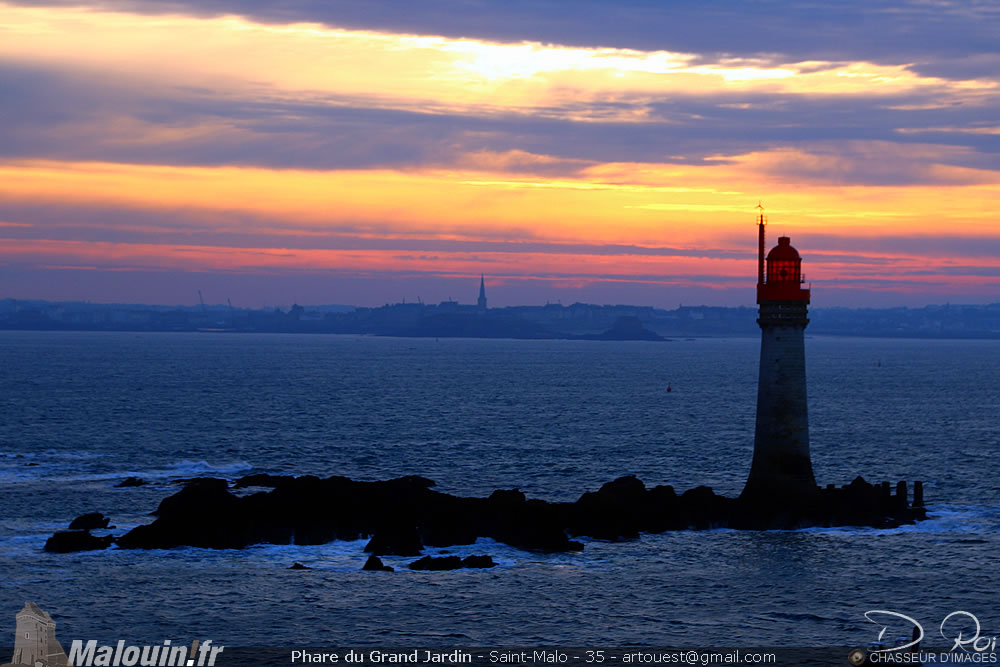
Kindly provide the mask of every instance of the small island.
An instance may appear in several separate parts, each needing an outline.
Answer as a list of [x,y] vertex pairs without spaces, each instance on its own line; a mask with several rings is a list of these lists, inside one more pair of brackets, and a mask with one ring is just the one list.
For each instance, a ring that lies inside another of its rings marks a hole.
[[599,334],[587,334],[570,337],[579,340],[620,341],[663,341],[668,340],[655,332],[645,328],[642,322],[638,316],[623,316],[618,318],[611,328]]
[[[166,549],[186,546],[219,549],[240,549],[259,544],[319,545],[334,541],[370,538],[365,552],[375,555],[421,556],[424,548],[474,544],[481,537],[529,551],[566,552],[584,549],[578,536],[612,541],[636,539],[643,533],[724,528],[755,530],[796,529],[818,526],[866,526],[889,529],[926,518],[921,483],[915,483],[912,503],[908,497],[906,483],[873,485],[859,477],[846,486],[821,489],[792,503],[720,496],[704,485],[678,494],[672,486],[648,487],[634,476],[622,477],[581,495],[575,502],[552,502],[528,498],[519,489],[495,490],[487,497],[459,497],[433,490],[434,481],[414,475],[385,481],[355,481],[345,477],[290,476],[255,474],[231,482],[217,478],[189,479],[180,491],[162,500],[154,512],[155,520],[117,536],[93,536],[89,528],[56,532],[45,545],[47,551],[62,552],[104,549],[114,544],[123,549]],[[91,514],[89,526],[107,526],[106,518]]]

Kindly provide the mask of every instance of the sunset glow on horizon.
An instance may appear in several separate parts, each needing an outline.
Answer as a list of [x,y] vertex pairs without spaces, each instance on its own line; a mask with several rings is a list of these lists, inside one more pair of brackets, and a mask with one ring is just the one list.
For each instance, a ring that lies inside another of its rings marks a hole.
[[[256,307],[276,298],[258,289],[263,277],[303,302],[372,305],[420,296],[431,302],[453,296],[471,303],[479,274],[487,274],[492,305],[610,299],[671,308],[679,302],[736,305],[753,301],[756,203],[764,202],[770,240],[787,233],[803,254],[816,305],[898,305],[1000,301],[1000,166],[996,111],[1000,106],[1000,55],[975,36],[1000,22],[1000,14],[955,3],[947,19],[975,31],[946,37],[914,58],[926,17],[919,3],[899,3],[895,17],[850,3],[834,6],[849,27],[866,11],[885,42],[877,49],[867,35],[832,30],[829,43],[814,40],[720,43],[691,8],[689,31],[705,30],[702,52],[667,15],[622,12],[618,20],[651,24],[631,38],[625,27],[597,38],[595,26],[608,19],[596,3],[565,19],[579,28],[575,41],[504,16],[496,4],[495,34],[472,17],[400,16],[393,26],[377,9],[345,11],[304,1],[279,16],[234,0],[217,0],[209,12],[196,3],[118,0],[67,6],[54,1],[27,5],[0,2],[0,253],[5,297],[193,303],[190,277],[219,299]],[[733,6],[725,20],[764,30],[800,20],[806,37],[814,27],[794,12],[749,17]],[[531,7],[543,19],[546,4]]]

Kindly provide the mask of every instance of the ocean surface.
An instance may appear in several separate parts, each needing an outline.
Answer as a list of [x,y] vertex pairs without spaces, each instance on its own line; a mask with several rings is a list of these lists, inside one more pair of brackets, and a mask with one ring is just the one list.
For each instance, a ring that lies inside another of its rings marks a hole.
[[[486,540],[447,552],[491,554],[501,565],[491,570],[434,573],[406,571],[407,558],[386,558],[393,574],[361,572],[364,541],[312,546],[264,546],[242,550],[104,551],[64,555],[43,553],[45,539],[84,511],[110,514],[117,533],[143,522],[178,479],[207,474],[231,479],[253,472],[341,475],[370,481],[415,473],[432,478],[445,493],[484,496],[498,488],[519,488],[531,497],[567,501],[622,475],[635,474],[649,486],[672,483],[679,492],[703,483],[732,496],[739,493],[750,465],[759,345],[756,339],[679,339],[667,343],[374,338],[353,336],[0,332],[0,646],[12,643],[15,615],[29,599],[52,614],[64,647],[74,638],[147,643],[202,636],[225,645],[390,646],[864,646],[881,628],[863,618],[866,610],[894,610],[920,620],[932,640],[945,616],[958,609],[978,616],[982,635],[1000,636],[1000,341],[806,338],[813,463],[818,483],[846,484],[859,474],[872,481],[924,480],[931,520],[898,529],[816,529],[768,533],[721,530],[664,533],[624,542],[586,541],[582,553],[552,555],[524,552]],[[152,482],[147,487],[118,489],[113,485],[131,474]],[[296,560],[315,569],[289,571]]]

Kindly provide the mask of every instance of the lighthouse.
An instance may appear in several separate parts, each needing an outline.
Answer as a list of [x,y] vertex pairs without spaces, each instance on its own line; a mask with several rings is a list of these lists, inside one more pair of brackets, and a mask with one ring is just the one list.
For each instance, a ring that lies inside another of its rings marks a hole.
[[741,497],[749,499],[785,499],[815,494],[817,490],[810,457],[805,369],[804,331],[808,323],[807,310],[811,291],[802,287],[804,281],[801,269],[801,258],[788,237],[780,237],[777,244],[764,258],[766,220],[761,206],[758,222],[758,270],[757,297],[761,343],[754,449],[750,473]]

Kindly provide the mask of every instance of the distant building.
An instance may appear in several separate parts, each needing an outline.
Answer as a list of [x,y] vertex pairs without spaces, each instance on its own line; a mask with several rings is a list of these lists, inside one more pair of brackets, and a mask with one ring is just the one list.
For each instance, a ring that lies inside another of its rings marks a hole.
[[479,295],[477,303],[480,310],[485,311],[487,308],[487,299],[485,289],[484,274],[481,274],[481,281]]
[[57,640],[55,632],[55,624],[50,615],[31,602],[26,602],[24,609],[16,614],[16,628],[15,647],[10,665],[30,665],[34,667],[64,667],[68,665],[67,655]]

